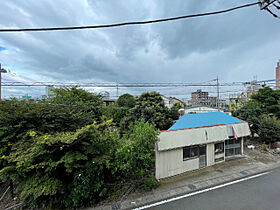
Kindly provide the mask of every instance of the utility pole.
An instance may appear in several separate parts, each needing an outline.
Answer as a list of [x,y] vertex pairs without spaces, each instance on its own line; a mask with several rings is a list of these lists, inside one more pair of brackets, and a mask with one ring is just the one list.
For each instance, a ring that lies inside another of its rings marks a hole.
[[116,85],[117,91],[117,99],[119,96],[119,88],[118,84]]
[[217,80],[216,78],[217,84],[217,95],[216,106],[218,109],[219,111],[220,107],[220,103],[219,98],[220,97],[219,94],[220,96],[219,89],[219,83],[218,74],[217,76]]
[[1,100],[1,86],[2,80],[1,82],[2,77],[1,79],[2,76],[2,73],[6,73],[9,72],[5,69],[1,67],[1,62],[0,65],[0,102]]

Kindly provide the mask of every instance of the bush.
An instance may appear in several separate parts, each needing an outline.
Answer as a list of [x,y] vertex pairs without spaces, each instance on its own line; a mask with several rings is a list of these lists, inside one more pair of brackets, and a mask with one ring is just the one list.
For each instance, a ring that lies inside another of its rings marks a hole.
[[[21,201],[25,203],[27,208],[77,208],[91,205],[98,202],[111,194],[115,194],[118,189],[126,183],[146,189],[150,189],[158,185],[154,177],[154,168],[155,162],[154,146],[157,139],[158,131],[154,125],[159,125],[153,122],[149,123],[144,121],[141,114],[137,116],[127,128],[121,132],[115,125],[119,125],[121,120],[126,116],[128,107],[110,106],[107,110],[100,106],[102,102],[99,96],[76,88],[68,89],[67,88],[55,90],[55,96],[44,102],[34,102],[4,101],[0,103],[0,181],[6,181],[10,178],[14,182]],[[163,124],[169,123],[168,113],[156,93],[156,98],[159,102],[157,112],[156,122]],[[154,103],[148,103],[146,110],[152,110]]]
[[[2,101],[0,104],[0,157],[8,156],[11,150],[12,145],[20,141],[26,141],[31,137],[25,133],[30,130],[35,130],[39,134],[53,134],[56,132],[62,132],[73,131],[86,125],[94,123],[95,121],[100,122],[101,118],[101,114],[94,108],[89,107],[87,108],[83,108],[71,105],[57,105],[45,103],[10,101]],[[7,164],[6,160],[3,157],[0,161],[0,169]]]
[[155,156],[154,151],[155,147],[155,143],[158,139],[158,132],[153,125],[147,123],[146,124],[142,118],[140,121],[130,125],[128,132],[124,136],[120,144],[120,145],[116,151],[115,157],[116,159],[114,163],[113,168],[117,168],[121,176],[130,179],[137,179],[149,176],[154,166],[155,162]]
[[268,151],[268,145],[264,143],[262,144],[262,148],[264,151]]
[[150,189],[157,186],[153,171],[155,162],[154,145],[158,138],[158,132],[153,125],[144,122],[144,119],[131,125],[121,140],[118,130],[112,126],[110,121],[99,124],[88,125],[73,132],[59,132],[52,134],[39,135],[36,131],[30,131],[25,135],[30,137],[24,141],[20,141],[12,146],[11,153],[5,158],[8,164],[7,166],[0,170],[0,178],[3,182],[11,178],[18,184],[17,190],[20,198],[28,207],[39,208],[77,208],[83,206],[88,206],[98,202],[108,196],[109,193],[114,193],[114,187],[126,182],[135,184],[135,186]]
[[[77,199],[77,194],[86,199],[89,197],[97,201],[105,195],[105,178],[108,182],[113,178],[106,171],[106,161],[110,159],[110,151],[114,149],[118,139],[118,133],[110,131],[108,123],[103,123],[98,125],[89,125],[80,129],[75,132],[64,132],[51,135],[47,134],[42,136],[33,136],[28,142],[15,144],[13,147],[13,151],[7,158],[10,165],[0,171],[1,180],[6,181],[10,176],[19,183],[18,191],[19,191],[21,200],[29,205],[37,208],[47,206],[51,207],[56,206],[58,207],[66,205],[74,207],[84,204],[83,199]],[[83,178],[85,182],[83,187],[79,185],[79,180]],[[90,189],[86,195],[84,188],[86,183],[86,189]],[[81,177],[77,176],[77,174],[81,174]],[[90,171],[86,170],[92,167]],[[88,185],[88,182],[93,185]]]
[[259,124],[257,133],[260,137],[264,141],[268,143],[272,143],[278,141],[280,141],[280,135],[279,137],[280,129],[280,120],[278,120],[275,116],[265,115],[261,115],[259,119]]

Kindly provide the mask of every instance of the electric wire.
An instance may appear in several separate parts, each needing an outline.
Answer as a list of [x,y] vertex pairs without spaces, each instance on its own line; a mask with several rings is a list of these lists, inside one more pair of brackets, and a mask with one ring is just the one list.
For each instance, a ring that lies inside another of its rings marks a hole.
[[183,19],[200,17],[205,16],[215,15],[232,11],[244,8],[253,6],[261,4],[259,2],[255,2],[253,3],[246,4],[239,6],[238,6],[228,9],[211,12],[194,14],[189,15],[179,16],[167,18],[157,19],[144,21],[140,21],[124,22],[111,24],[95,25],[79,26],[59,27],[52,27],[32,28],[16,28],[4,29],[0,29],[0,33],[9,32],[28,32],[49,31],[56,31],[77,30],[88,29],[107,28],[118,27],[130,25],[141,25],[157,23],[162,22],[173,21]]

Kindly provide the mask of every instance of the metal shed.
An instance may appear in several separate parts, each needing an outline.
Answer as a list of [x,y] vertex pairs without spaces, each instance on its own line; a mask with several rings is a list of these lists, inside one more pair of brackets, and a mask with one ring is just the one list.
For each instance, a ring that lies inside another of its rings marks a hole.
[[179,119],[169,130],[161,131],[159,137],[160,141],[156,145],[156,178],[159,179],[170,177],[176,175],[189,171],[195,170],[216,164],[216,163],[224,161],[228,157],[243,154],[243,138],[250,135],[250,130],[247,122],[241,120],[221,112],[210,112],[208,113],[186,114]]

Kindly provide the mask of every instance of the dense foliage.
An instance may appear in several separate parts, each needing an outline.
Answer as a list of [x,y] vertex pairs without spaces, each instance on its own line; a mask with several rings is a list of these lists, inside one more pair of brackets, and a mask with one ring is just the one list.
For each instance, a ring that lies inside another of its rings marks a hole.
[[135,98],[133,98],[135,97],[129,94],[124,94],[120,96],[117,101],[118,106],[123,107],[133,108],[135,106],[136,102]]
[[[134,122],[142,118],[147,122],[154,124],[157,128],[161,130],[165,130],[169,128],[173,123],[174,118],[174,111],[172,114],[171,112],[164,104],[164,102],[160,94],[156,92],[144,92],[136,101],[136,105],[131,109],[129,111],[128,115],[124,118],[122,122],[122,126],[126,128],[127,126],[130,122]],[[177,111],[177,120],[178,118],[178,109]]]
[[[91,124],[96,121],[100,121],[101,117],[101,113],[98,112],[96,108],[84,107],[76,107],[65,105],[58,105],[45,103],[10,101],[2,101],[0,104],[0,157],[9,155],[10,150],[12,145],[23,139],[30,138],[26,134],[27,131],[34,130],[40,134],[52,134],[56,132],[73,131],[86,125]],[[6,160],[0,159],[0,168],[6,164]]]
[[17,189],[20,194],[20,199],[30,206],[37,207],[49,207],[54,208],[87,206],[97,202],[108,195],[111,184],[135,179],[139,181],[138,185],[145,184],[152,174],[152,169],[154,165],[154,145],[157,140],[157,133],[155,128],[142,120],[131,126],[124,138],[120,139],[118,131],[111,126],[110,122],[88,125],[74,132],[60,132],[52,134],[39,135],[34,131],[30,131],[28,140],[20,141],[12,146],[12,152],[5,158],[9,164],[0,171],[0,177],[4,182],[10,177],[19,184]]
[[53,94],[52,93],[53,97],[51,97],[46,101],[49,103],[54,104],[73,105],[90,106],[94,106],[97,108],[103,104],[102,99],[101,101],[102,96],[94,93],[91,93],[85,90],[74,87],[70,88],[64,87],[66,88],[61,88],[52,90]]
[[[5,181],[12,179],[15,184],[21,200],[27,207],[42,208],[75,208],[83,206],[89,206],[100,201],[126,185],[149,189],[153,188],[156,184],[154,176],[154,146],[158,138],[158,131],[154,122],[150,123],[139,114],[135,120],[127,122],[126,130],[120,130],[119,124],[136,106],[132,108],[117,105],[103,106],[101,97],[76,88],[66,89],[54,90],[55,94],[51,99],[41,102],[4,101],[0,103],[0,180]],[[163,107],[160,100],[160,111],[166,114],[166,119],[170,119],[170,111]]]
[[266,88],[260,89],[258,93],[252,95],[251,100],[249,101],[243,106],[235,112],[233,114],[238,117],[246,121],[250,124],[251,130],[253,134],[255,133],[259,135],[262,140],[266,142],[271,142],[280,141],[279,130],[280,132],[280,90],[273,90],[268,87],[264,87]]

